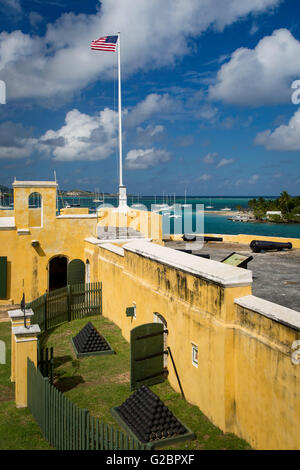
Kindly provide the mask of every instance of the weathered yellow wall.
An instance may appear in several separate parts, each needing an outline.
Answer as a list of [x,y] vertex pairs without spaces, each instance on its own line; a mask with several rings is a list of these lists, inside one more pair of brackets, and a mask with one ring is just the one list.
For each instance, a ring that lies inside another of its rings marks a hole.
[[300,365],[291,363],[291,346],[294,341],[300,338],[300,332],[248,309],[237,306],[235,328],[235,406],[237,417],[235,424],[235,432],[241,435],[249,435],[248,439],[254,448],[267,449],[300,449]]
[[1,209],[0,212],[0,217],[13,217],[14,215],[14,211],[12,208],[11,210],[7,209]]
[[27,357],[37,366],[37,334],[32,334],[31,336],[27,335],[24,339],[21,335],[15,335],[15,341],[16,341],[14,353],[15,355],[15,401],[17,407],[27,407]]
[[89,214],[89,208],[87,207],[66,207],[68,208],[63,208],[60,210],[60,214],[62,215],[71,214]]
[[[171,349],[186,399],[200,408],[210,420],[226,432],[233,432],[245,439],[256,449],[300,449],[299,391],[300,385],[300,367],[291,364],[291,343],[300,337],[299,332],[253,312],[244,312],[234,303],[234,299],[251,294],[251,286],[235,287],[224,287],[125,250],[123,256],[87,243],[85,255],[90,259],[92,280],[101,280],[103,287],[103,313],[120,327],[125,338],[130,341],[130,329],[144,323],[153,322],[154,311],[166,318],[168,329],[168,345]],[[171,362],[168,357],[169,380],[174,389],[181,393]],[[192,342],[198,346],[198,368],[192,365]],[[136,303],[136,319],[126,317],[125,309]]]
[[[7,294],[6,299],[1,299],[0,304],[9,303],[19,303],[23,293],[23,280],[26,299],[28,302],[43,294],[48,289],[48,265],[51,258],[58,255],[66,256],[70,260],[78,258],[84,261],[84,239],[97,236],[97,222],[101,225],[122,226],[129,226],[158,241],[162,238],[161,218],[158,214],[150,213],[145,211],[131,210],[126,215],[117,213],[113,208],[102,209],[99,213],[99,218],[89,216],[89,209],[80,207],[61,209],[61,218],[56,216],[56,182],[24,182],[14,181],[14,211],[5,211],[5,216],[15,217],[15,229],[0,230],[0,256],[7,256]],[[31,193],[39,193],[41,197],[41,208],[28,208],[28,201]],[[40,241],[38,247],[32,247],[32,240]]]
[[29,227],[40,227],[42,222],[42,209],[40,208],[30,208],[29,211]]
[[[14,187],[16,229],[0,231],[0,256],[7,256],[8,267],[7,272],[7,300],[11,299],[15,303],[19,303],[23,293],[23,279],[26,301],[28,302],[45,293],[48,288],[48,267],[49,261],[53,256],[62,255],[67,257],[69,261],[78,258],[84,260],[84,238],[94,236],[96,232],[97,218],[56,218],[56,186],[50,187],[30,186],[32,187]],[[42,203],[42,226],[38,228],[30,223],[36,224],[37,218],[29,214],[39,212],[39,209],[28,209],[28,197],[33,192],[41,193]],[[32,247],[32,240],[39,240],[39,247]],[[18,232],[19,229],[25,229],[25,232]],[[0,302],[5,303],[5,299]]]

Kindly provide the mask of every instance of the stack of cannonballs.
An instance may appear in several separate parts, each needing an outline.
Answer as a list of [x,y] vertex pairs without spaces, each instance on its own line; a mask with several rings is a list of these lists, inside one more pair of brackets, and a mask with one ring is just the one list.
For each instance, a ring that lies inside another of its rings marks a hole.
[[76,347],[77,352],[82,354],[85,353],[90,353],[103,351],[107,351],[111,349],[106,340],[100,335],[91,322],[88,322],[85,326],[73,339],[74,346]]
[[173,438],[185,434],[187,430],[177,419],[169,409],[164,404],[148,387],[143,385],[120,406],[115,409],[119,416],[132,431],[141,442],[146,443],[168,438]]

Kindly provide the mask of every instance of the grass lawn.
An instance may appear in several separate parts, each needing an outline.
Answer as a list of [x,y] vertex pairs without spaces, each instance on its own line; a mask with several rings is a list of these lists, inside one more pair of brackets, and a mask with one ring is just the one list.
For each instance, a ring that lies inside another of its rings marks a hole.
[[[54,347],[55,368],[54,373],[54,385],[80,407],[87,408],[92,416],[97,417],[109,424],[121,429],[110,413],[110,409],[121,404],[131,395],[129,367],[130,347],[126,340],[122,337],[120,329],[110,321],[102,317],[89,317],[64,324],[51,330],[41,337],[41,346]],[[14,399],[14,385],[10,380],[10,330],[11,326],[9,322],[2,322],[0,326],[0,339],[6,343],[6,364],[0,364],[0,450],[43,450],[52,449],[43,437],[39,427],[27,408],[16,409]],[[165,382],[151,387],[152,391],[158,395],[174,414],[196,434],[196,439],[179,443],[168,447],[168,449],[195,450],[235,450],[250,449],[249,445],[243,440],[232,434],[225,434],[210,422],[197,407],[189,404],[177,393],[170,386],[166,380]],[[77,359],[70,341],[82,328],[90,320],[96,328],[108,341],[116,352],[116,355],[94,356]]]
[[[87,408],[92,416],[97,417],[107,423],[120,428],[110,413],[110,409],[121,404],[133,393],[130,389],[130,377],[129,370],[130,346],[121,334],[121,330],[114,324],[103,317],[87,317],[57,327],[43,336],[42,346],[53,347],[55,361],[54,382],[57,388],[81,408]],[[196,450],[229,449],[233,450],[250,449],[249,445],[243,440],[232,434],[225,434],[210,422],[197,407],[189,404],[177,393],[173,390],[167,381],[150,387],[178,418],[196,434],[196,439],[175,444],[167,448],[169,449]],[[77,359],[70,341],[82,328],[88,321],[92,322],[96,329],[105,337],[116,352],[116,355],[93,356]]]

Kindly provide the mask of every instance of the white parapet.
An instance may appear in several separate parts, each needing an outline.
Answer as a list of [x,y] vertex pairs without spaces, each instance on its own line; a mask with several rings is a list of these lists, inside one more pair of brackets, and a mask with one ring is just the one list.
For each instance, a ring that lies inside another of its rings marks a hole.
[[195,256],[190,254],[184,253],[174,249],[143,241],[135,241],[124,244],[123,250],[131,252],[152,260],[189,273],[216,283],[225,287],[236,287],[250,285],[252,284],[252,272],[243,268],[235,267],[216,261]]
[[271,302],[252,295],[249,295],[238,298],[234,300],[236,304],[242,307],[260,314],[294,329],[300,331],[300,313],[296,311]]

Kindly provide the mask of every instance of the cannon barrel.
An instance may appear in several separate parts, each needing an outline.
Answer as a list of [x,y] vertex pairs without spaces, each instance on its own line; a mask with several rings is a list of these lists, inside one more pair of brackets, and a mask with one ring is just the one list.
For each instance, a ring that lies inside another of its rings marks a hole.
[[209,236],[198,237],[195,235],[184,234],[182,237],[183,240],[186,241],[190,241],[203,240],[204,242],[215,241],[223,241],[223,238],[219,237],[215,237]]
[[177,251],[179,251],[190,254],[204,258],[209,259],[210,259],[210,254],[207,254],[200,252],[200,250],[185,249],[181,248],[176,248]]
[[292,249],[292,243],[288,242],[277,242],[262,240],[252,240],[250,244],[250,248],[251,248],[253,252],[259,252],[262,250],[268,251],[271,250],[279,250],[279,251],[285,248],[286,249]]

